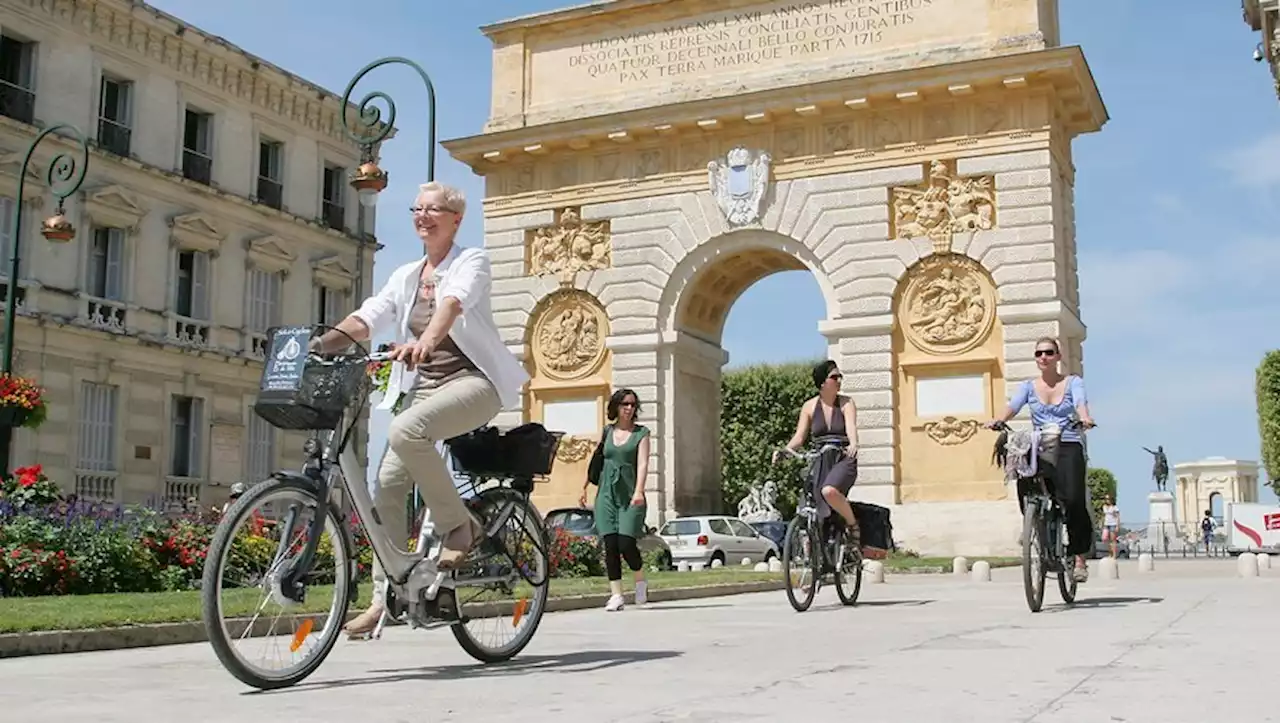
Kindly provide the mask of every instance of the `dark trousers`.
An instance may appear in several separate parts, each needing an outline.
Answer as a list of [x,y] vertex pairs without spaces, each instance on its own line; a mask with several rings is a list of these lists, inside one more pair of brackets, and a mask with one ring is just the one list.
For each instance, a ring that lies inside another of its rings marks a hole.
[[603,535],[606,571],[609,581],[621,580],[621,561],[624,557],[629,567],[633,572],[641,569],[642,561],[635,538],[614,533]]
[[[1086,465],[1083,446],[1080,442],[1059,442],[1056,463],[1047,463],[1042,457],[1037,464],[1047,473],[1050,489],[1064,510],[1068,535],[1067,554],[1080,555],[1089,553],[1093,547],[1094,531],[1092,517],[1088,503],[1086,479]],[[1025,500],[1028,491],[1026,483],[1019,480],[1018,491],[1020,509],[1025,511]]]

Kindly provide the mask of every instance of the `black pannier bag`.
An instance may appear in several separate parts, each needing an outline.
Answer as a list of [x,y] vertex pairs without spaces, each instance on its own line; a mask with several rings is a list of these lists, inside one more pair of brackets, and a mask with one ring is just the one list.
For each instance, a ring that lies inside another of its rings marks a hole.
[[467,473],[500,477],[513,477],[528,478],[550,474],[562,434],[547,431],[543,425],[535,422],[521,425],[502,434],[495,426],[486,426],[460,436],[445,440],[459,468]]
[[356,397],[367,380],[365,364],[308,364],[308,346],[311,334],[310,326],[273,327],[268,330],[264,366],[257,399],[254,405],[255,413],[274,427],[287,430],[334,430],[348,406]]
[[860,540],[864,556],[871,559],[880,559],[896,548],[893,541],[890,509],[875,504],[852,501],[851,506],[860,528]]

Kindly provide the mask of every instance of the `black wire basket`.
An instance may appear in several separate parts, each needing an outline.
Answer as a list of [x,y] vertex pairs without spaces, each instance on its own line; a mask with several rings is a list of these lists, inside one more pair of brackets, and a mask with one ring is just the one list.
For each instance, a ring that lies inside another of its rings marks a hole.
[[503,433],[493,426],[487,426],[445,441],[458,467],[464,473],[479,476],[506,477],[516,478],[545,476],[551,473],[558,447],[563,433],[547,431],[540,423],[527,423]]
[[322,361],[308,359],[306,348],[310,335],[310,327],[277,327],[268,331],[267,352],[258,398],[254,405],[255,413],[276,428],[294,431],[333,430],[337,427],[345,411],[365,393],[371,383],[360,354],[353,359],[338,358]]

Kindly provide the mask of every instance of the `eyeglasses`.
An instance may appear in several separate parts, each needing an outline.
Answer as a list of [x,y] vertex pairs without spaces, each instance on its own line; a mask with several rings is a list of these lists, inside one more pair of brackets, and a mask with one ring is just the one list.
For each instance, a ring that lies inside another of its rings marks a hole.
[[1037,349],[1034,353],[1035,358],[1044,357],[1048,357],[1053,356],[1057,354],[1056,350],[1050,349]]
[[424,214],[439,215],[445,213],[457,213],[454,210],[443,206],[435,205],[429,206],[414,206],[410,207],[411,214]]
[[631,401],[627,401],[619,403],[619,407],[633,408],[633,407],[637,406],[637,402]]
[[842,381],[844,375],[837,373],[828,376],[826,379],[836,381]]

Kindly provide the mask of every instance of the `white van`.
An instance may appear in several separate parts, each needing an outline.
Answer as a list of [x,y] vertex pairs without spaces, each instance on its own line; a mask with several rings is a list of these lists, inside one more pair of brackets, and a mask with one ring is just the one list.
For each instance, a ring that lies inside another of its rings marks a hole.
[[1230,503],[1227,509],[1224,524],[1227,541],[1228,553],[1255,552],[1280,553],[1280,506],[1260,503]]

